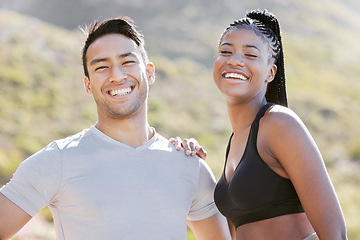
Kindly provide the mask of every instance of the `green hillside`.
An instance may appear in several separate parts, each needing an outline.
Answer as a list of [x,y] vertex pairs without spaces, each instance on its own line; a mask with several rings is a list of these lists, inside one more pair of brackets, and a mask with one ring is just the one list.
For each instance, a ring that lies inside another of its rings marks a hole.
[[[305,122],[320,147],[343,208],[349,232],[349,239],[360,239],[360,207],[359,178],[360,162],[360,131],[357,119],[360,114],[360,69],[357,65],[360,61],[360,24],[359,5],[354,1],[310,1],[281,0],[227,1],[220,2],[213,0],[153,1],[148,5],[142,1],[135,1],[131,4],[121,1],[111,1],[100,9],[100,1],[94,0],[86,6],[76,2],[68,9],[69,0],[55,1],[51,4],[36,5],[44,2],[34,0],[25,13],[37,16],[43,20],[0,9],[0,186],[6,182],[21,161],[53,140],[67,136],[88,127],[96,121],[95,107],[91,97],[87,96],[82,85],[83,77],[80,58],[82,37],[75,27],[101,16],[106,17],[122,15],[130,15],[144,33],[150,59],[156,65],[156,83],[150,88],[149,111],[149,120],[163,136],[195,137],[208,151],[208,162],[218,178],[223,166],[225,146],[231,130],[228,122],[225,103],[212,81],[212,61],[220,34],[231,21],[244,15],[246,8],[267,8],[278,16],[282,25],[289,104]],[[65,14],[61,19],[59,12]]]

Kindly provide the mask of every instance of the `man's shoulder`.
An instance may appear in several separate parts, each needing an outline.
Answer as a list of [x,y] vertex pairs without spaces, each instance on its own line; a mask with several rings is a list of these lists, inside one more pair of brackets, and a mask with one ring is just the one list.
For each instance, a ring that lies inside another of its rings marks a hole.
[[79,143],[87,134],[88,129],[84,129],[84,130],[80,132],[62,139],[55,140],[51,142],[46,146],[35,153],[28,158],[27,158],[25,162],[42,162],[42,160],[46,160],[48,163],[50,158],[51,159],[57,159],[61,158],[61,153],[62,151],[75,146],[79,144]]
[[46,148],[53,148],[55,145],[58,149],[62,150],[68,148],[74,147],[79,145],[81,141],[82,141],[92,135],[91,132],[91,128],[87,128],[89,129],[85,129],[80,132],[77,133],[66,137],[61,139],[58,139],[50,143]]

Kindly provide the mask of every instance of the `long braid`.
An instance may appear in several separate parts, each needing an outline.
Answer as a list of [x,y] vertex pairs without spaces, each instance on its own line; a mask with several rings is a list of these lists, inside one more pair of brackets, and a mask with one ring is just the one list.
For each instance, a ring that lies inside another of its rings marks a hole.
[[[269,83],[266,95],[266,99],[271,102],[273,102],[288,107],[287,101],[285,76],[284,59],[283,49],[281,35],[280,26],[278,21],[274,14],[270,14],[267,10],[259,11],[261,10],[254,10],[247,13],[247,17],[260,21],[274,33],[276,37],[278,42],[277,47],[277,55],[275,64],[277,65],[277,71],[273,81]],[[270,43],[272,45],[274,39],[267,38],[271,40]]]

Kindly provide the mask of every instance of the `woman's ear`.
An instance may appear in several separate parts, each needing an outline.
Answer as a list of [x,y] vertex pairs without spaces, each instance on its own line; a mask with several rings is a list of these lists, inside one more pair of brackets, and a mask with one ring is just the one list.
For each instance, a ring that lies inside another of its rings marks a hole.
[[146,66],[146,70],[148,79],[148,83],[151,84],[153,84],[155,81],[155,67],[153,63],[151,62],[149,62]]
[[269,73],[265,81],[268,83],[272,82],[273,81],[277,70],[277,66],[274,64],[273,64],[269,71]]

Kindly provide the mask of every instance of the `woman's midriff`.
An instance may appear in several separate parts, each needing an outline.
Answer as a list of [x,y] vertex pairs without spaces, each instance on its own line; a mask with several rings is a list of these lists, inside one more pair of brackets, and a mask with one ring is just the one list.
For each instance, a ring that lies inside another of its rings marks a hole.
[[239,226],[236,230],[236,240],[252,240],[254,239],[259,240],[301,240],[307,237],[312,234],[314,230],[309,221],[305,213],[297,213],[295,214],[290,214],[268,219],[246,224]]

